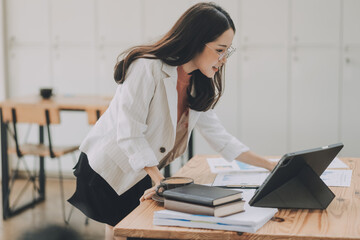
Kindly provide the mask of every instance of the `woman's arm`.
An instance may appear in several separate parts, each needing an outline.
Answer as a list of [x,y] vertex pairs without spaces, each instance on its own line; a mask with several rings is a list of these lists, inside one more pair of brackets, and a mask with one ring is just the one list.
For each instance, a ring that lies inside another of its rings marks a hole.
[[213,110],[210,110],[206,112],[202,112],[196,125],[197,128],[204,138],[205,138],[215,151],[219,152],[223,157],[229,161],[235,159],[243,162],[249,164],[256,166],[265,168],[271,170],[277,165],[275,163],[255,154],[256,153],[251,152],[247,146],[243,144],[237,139],[227,132],[223,126]]
[[249,151],[241,153],[237,158],[236,156],[236,160],[252,165],[264,168],[269,170],[270,171],[275,167],[277,163],[266,159],[250,151]]
[[227,132],[227,131],[221,123],[214,110],[209,110],[205,112],[201,112],[195,127],[204,138],[215,151],[222,155],[222,157],[230,161],[234,159],[242,153],[249,151],[249,148],[232,135]]
[[158,166],[155,166],[151,167],[145,167],[144,169],[151,178],[154,183],[154,186],[151,188],[146,190],[141,198],[139,199],[140,201],[141,202],[147,199],[149,199],[156,193],[156,189],[160,182],[164,177],[157,167]]
[[165,178],[164,177],[157,167],[158,166],[154,166],[152,167],[145,167],[144,169],[151,178],[155,185],[159,185],[161,180]]

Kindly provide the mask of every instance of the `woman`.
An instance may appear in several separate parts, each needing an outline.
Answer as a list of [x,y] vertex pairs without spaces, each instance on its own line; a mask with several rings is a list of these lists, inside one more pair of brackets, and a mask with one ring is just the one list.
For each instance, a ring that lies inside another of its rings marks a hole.
[[134,209],[138,204],[137,198],[143,201],[150,198],[155,192],[155,188],[164,177],[159,170],[184,153],[188,143],[189,134],[195,126],[215,150],[228,160],[235,159],[271,170],[275,166],[271,162],[251,152],[248,147],[227,132],[220,123],[213,109],[223,92],[222,76],[224,65],[235,49],[231,46],[235,32],[235,27],[228,13],[214,3],[198,3],[185,12],[166,35],[154,44],[134,47],[126,52],[115,67],[114,79],[119,85],[109,107],[90,132],[79,148],[82,152],[74,173],[77,177],[77,189],[69,202],[85,213],[88,217],[107,224],[106,238],[112,239],[112,227]]

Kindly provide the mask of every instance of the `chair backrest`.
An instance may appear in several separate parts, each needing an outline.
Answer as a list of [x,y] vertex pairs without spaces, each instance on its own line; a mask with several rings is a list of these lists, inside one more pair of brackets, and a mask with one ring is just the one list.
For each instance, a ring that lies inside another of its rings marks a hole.
[[50,124],[60,124],[60,114],[59,110],[56,106],[49,104],[31,104],[33,103],[25,104],[2,104],[3,118],[3,122],[8,122],[13,124],[13,131],[14,129],[13,137],[15,142],[17,155],[20,157],[23,155],[20,149],[17,131],[17,123],[26,123],[35,124],[43,126],[46,126],[48,135],[48,144],[50,155],[54,159],[55,155],[53,151],[52,144],[50,129]]
[[13,122],[15,116],[15,122],[20,123],[31,123],[41,125],[46,125],[47,123],[46,115],[48,111],[49,119],[49,124],[60,124],[60,113],[59,109],[55,106],[51,105],[35,104],[11,104],[2,106],[3,114],[3,118],[4,122]]

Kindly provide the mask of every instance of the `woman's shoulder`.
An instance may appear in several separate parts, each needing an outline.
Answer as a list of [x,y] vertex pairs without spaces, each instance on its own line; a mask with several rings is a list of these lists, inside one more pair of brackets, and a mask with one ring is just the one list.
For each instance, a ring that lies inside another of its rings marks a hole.
[[158,59],[140,58],[138,59],[137,59],[130,65],[133,67],[143,67],[151,69],[161,69],[163,65],[164,64],[162,60]]
[[[138,73],[141,72],[147,75],[155,77],[158,80],[169,75],[169,68],[173,68],[162,61],[163,60],[157,59],[139,58],[132,63],[129,68],[129,72],[134,72]],[[177,71],[172,71],[175,72]]]

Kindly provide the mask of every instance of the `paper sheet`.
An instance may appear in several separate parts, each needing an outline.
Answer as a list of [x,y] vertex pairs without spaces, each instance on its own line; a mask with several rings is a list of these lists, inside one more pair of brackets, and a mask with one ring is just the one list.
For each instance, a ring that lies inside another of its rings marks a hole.
[[[230,162],[222,158],[208,158],[207,161],[209,165],[211,172],[218,174],[213,183],[213,186],[260,186],[264,181],[269,174],[268,170],[250,165],[234,160]],[[321,178],[327,186],[338,187],[349,187],[351,182],[352,170],[344,170],[344,168],[348,169],[349,167],[342,161],[336,157],[321,176]],[[274,161],[279,161],[279,159],[268,159]]]
[[256,172],[268,172],[268,170],[263,168],[258,167],[247,164],[234,160],[230,162],[226,160],[223,158],[208,158],[207,161],[209,165],[210,169],[212,173],[235,172],[249,172],[247,171]]
[[218,173],[214,181],[212,186],[260,186],[264,181],[269,174],[269,172],[243,172],[239,173]]
[[335,158],[330,164],[328,167],[328,169],[334,169],[349,168],[344,162],[337,157],[335,157]]
[[[210,169],[212,173],[237,172],[268,172],[268,170],[266,169],[254,166],[238,161],[234,160],[230,162],[226,160],[223,158],[208,158],[207,161],[209,165]],[[345,163],[338,158],[336,157],[331,163],[328,167],[328,169],[338,169],[349,168]],[[276,162],[280,160],[281,159],[270,159],[268,160]]]
[[230,162],[222,158],[207,158],[207,161],[211,171],[213,173],[229,172],[238,171],[239,169],[238,165],[236,164],[235,160]]
[[[240,186],[238,185],[247,186],[260,186],[264,181],[269,174],[268,172],[246,172],[236,173],[218,173],[212,185],[213,186]],[[321,175],[321,178],[327,186],[336,187],[349,187],[351,183],[352,170],[328,169]]]
[[330,169],[328,169],[324,171],[324,172],[320,177],[324,182],[327,186],[338,187],[349,187],[351,183],[352,171],[353,170],[344,170],[334,169],[336,170]]

